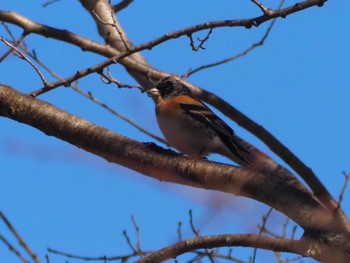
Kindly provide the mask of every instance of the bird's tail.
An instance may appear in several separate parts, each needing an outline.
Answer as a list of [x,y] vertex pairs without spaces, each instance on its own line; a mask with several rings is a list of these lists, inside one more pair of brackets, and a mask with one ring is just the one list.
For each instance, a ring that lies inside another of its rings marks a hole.
[[253,158],[253,154],[251,152],[248,148],[244,146],[245,142],[241,139],[235,135],[230,139],[231,143],[229,145],[230,154],[226,156],[235,162],[243,166],[248,167],[252,167]]

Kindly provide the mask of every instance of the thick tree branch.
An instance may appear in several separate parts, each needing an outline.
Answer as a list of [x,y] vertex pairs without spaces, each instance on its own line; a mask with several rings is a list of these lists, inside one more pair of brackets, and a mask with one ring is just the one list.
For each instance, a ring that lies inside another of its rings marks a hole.
[[[120,52],[128,51],[134,47],[128,37],[126,33],[123,29],[115,15],[115,11],[108,0],[102,0],[98,1],[92,0],[80,0],[81,3],[86,10],[91,14],[97,25],[99,34],[104,40],[108,45],[113,47]],[[152,87],[153,83],[149,79],[147,75],[139,72],[138,70],[134,70],[133,67],[128,66],[124,64],[129,62],[121,62],[130,75],[135,79],[146,89]],[[129,56],[128,55],[129,60],[136,61],[149,69],[152,68],[145,59],[140,53],[134,52]]]
[[277,167],[275,172],[263,173],[237,167],[199,160],[194,160],[171,152],[165,151],[158,147],[137,142],[119,135],[60,110],[49,104],[18,92],[6,86],[0,86],[0,115],[28,124],[42,131],[47,135],[54,136],[92,153],[146,175],[160,180],[188,185],[201,188],[217,190],[254,199],[267,204],[287,215],[305,229],[311,228],[316,229],[333,229],[344,230],[343,226],[329,213],[325,211],[296,178],[280,172],[283,167]]

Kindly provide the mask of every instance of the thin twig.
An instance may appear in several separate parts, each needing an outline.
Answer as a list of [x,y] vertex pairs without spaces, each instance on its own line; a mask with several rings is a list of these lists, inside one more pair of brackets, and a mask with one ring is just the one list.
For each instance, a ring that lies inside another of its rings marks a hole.
[[1,210],[0,213],[0,217],[4,222],[8,228],[14,235],[24,249],[30,256],[34,261],[36,263],[40,263],[40,262],[37,256],[29,247],[25,242],[23,239],[12,225],[10,222],[2,212]]
[[290,221],[290,218],[288,217],[286,217],[286,219],[282,227],[282,233],[281,237],[286,238],[287,234],[287,227]]
[[338,207],[340,207],[342,200],[343,202],[343,197],[349,181],[350,177],[350,173],[347,174],[347,173],[343,171],[343,174],[345,178],[343,186],[340,194],[338,200]]
[[[200,236],[200,231],[195,228],[193,220],[192,210],[189,210],[189,215],[190,219],[189,221],[192,232],[194,233],[196,237],[200,237],[201,235]],[[212,255],[213,253],[207,248],[205,248],[205,253],[208,258],[210,261],[210,262],[214,263],[214,258],[213,260]]]
[[294,239],[296,231],[298,227],[298,226],[296,223],[292,229],[291,238],[291,240],[294,240],[295,238]]
[[61,1],[59,0],[52,0],[48,1],[42,4],[42,7],[46,7],[52,4]]
[[[264,234],[268,235],[268,236],[276,238],[280,238],[282,236],[280,235],[275,233],[271,230],[270,230],[265,227],[265,228],[262,229]],[[260,227],[260,225],[257,226]]]
[[[22,42],[25,36],[25,34],[21,34],[21,36],[17,39],[19,40],[15,40],[15,39],[11,31],[7,26],[6,23],[2,22],[2,24],[5,28],[7,32],[8,32],[10,36],[13,40],[13,46],[16,47]],[[13,52],[13,48],[10,48],[4,55],[0,57],[0,63],[5,59],[6,59],[7,56]]]
[[103,72],[99,73],[102,77],[102,81],[107,84],[111,84],[112,83],[116,84],[119,88],[131,88],[129,89],[135,88],[139,89],[142,93],[143,92],[143,88],[139,85],[134,85],[124,84],[119,81],[113,77],[110,71],[110,69],[111,68],[107,67],[107,75]]
[[213,28],[210,28],[205,38],[201,39],[198,36],[197,40],[200,42],[198,46],[195,45],[194,42],[193,38],[192,33],[187,36],[190,38],[190,46],[191,46],[193,51],[198,51],[199,49],[203,49],[204,51],[205,47],[203,47],[204,43],[208,40],[213,30]]
[[177,232],[178,236],[178,242],[181,242],[182,240],[182,235],[181,230],[182,222],[180,222],[182,221],[178,222],[178,228]]
[[2,21],[1,23],[3,27],[4,27],[6,31],[12,39],[12,40],[14,43],[16,39],[14,35],[6,23]]
[[[264,232],[267,221],[273,210],[273,209],[274,208],[270,207],[267,213],[262,218],[262,224],[259,228],[259,235],[262,235],[263,231]],[[254,263],[256,258],[257,250],[257,248],[255,247],[253,252],[252,263]]]
[[[271,22],[269,26],[260,41],[253,44],[251,46],[240,53],[225,59],[216,62],[201,66],[192,70],[190,70],[182,77],[186,78],[202,70],[210,68],[224,64],[230,62],[246,55],[256,48],[264,45],[265,41],[269,35],[277,19],[278,18],[274,18]],[[281,9],[282,6],[285,1],[286,0],[282,0],[279,5],[278,10]]]
[[132,223],[135,229],[136,234],[137,242],[136,241],[137,252],[142,252],[141,247],[140,234],[140,230],[137,224],[136,223],[134,216],[132,215],[131,217]]
[[[128,259],[139,255],[138,253],[134,253],[120,256],[113,256],[109,257],[105,256],[94,257],[82,256],[74,254],[64,252],[56,250],[57,249],[48,248],[48,252],[51,253],[58,255],[64,256],[68,258],[81,259],[81,260],[92,261],[107,261],[122,260],[122,262]],[[146,255],[152,252],[141,252],[145,254],[142,255]]]
[[193,220],[192,210],[189,210],[189,221],[192,232],[194,233],[196,237],[199,237],[200,235],[200,231],[195,229],[194,225]]
[[26,263],[30,263],[30,261],[29,261],[23,257],[21,253],[8,241],[5,237],[0,234],[0,240],[7,246],[9,250],[13,252],[22,262]]
[[[114,115],[125,121],[135,128],[141,132],[158,141],[168,146],[170,145],[163,139],[157,136],[143,128],[139,125],[130,119],[115,110],[99,100],[95,97],[93,96],[91,92],[85,92],[82,90],[76,85],[71,84],[73,85],[68,86],[81,95],[89,99],[93,102],[102,107]],[[52,76],[58,80],[62,80],[62,78],[48,67],[36,56],[35,51],[29,52],[26,46],[23,50],[27,55],[33,59]],[[130,85],[119,83],[122,87],[133,88],[137,88],[140,86],[134,85]],[[113,77],[112,80],[116,80]],[[25,45],[25,42],[22,43]]]
[[113,12],[111,13],[111,17],[113,21],[113,23],[111,23],[103,21],[95,11],[96,10],[91,10],[91,11],[95,17],[96,17],[98,21],[104,25],[110,26],[115,28],[126,49],[127,50],[131,49],[131,46],[129,42],[125,39],[121,30],[120,30],[118,25],[115,19]]
[[28,62],[35,70],[38,74],[42,81],[45,87],[48,87],[49,85],[49,83],[45,78],[41,72],[35,65],[35,64],[30,61],[19,49],[7,41],[5,38],[1,37],[0,36],[0,41],[4,42],[6,45],[10,47],[18,53],[13,53],[16,55],[20,58]]
[[104,103],[100,101],[93,96],[91,92],[86,93],[75,86],[71,86],[72,89],[84,96],[90,99],[90,100],[104,108],[110,112],[114,115],[120,118],[128,123],[143,133],[160,142],[168,146],[169,144],[163,139],[146,130],[132,120],[121,114],[110,107]]
[[259,7],[264,14],[265,15],[266,15],[270,16],[273,12],[273,10],[269,8],[266,8],[262,3],[257,0],[250,0]]
[[138,254],[138,253],[137,249],[135,249],[131,242],[130,237],[128,235],[126,230],[123,231],[123,236],[124,236],[127,242],[127,243],[132,251],[133,251],[134,254]]

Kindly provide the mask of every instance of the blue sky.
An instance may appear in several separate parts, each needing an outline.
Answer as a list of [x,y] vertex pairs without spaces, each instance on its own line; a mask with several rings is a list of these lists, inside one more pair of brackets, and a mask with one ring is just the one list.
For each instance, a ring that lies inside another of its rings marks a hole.
[[[55,138],[47,136],[31,127],[0,117],[0,207],[35,252],[39,254],[43,262],[47,247],[86,256],[120,255],[130,252],[122,235],[124,228],[135,241],[134,230],[130,218],[133,214],[141,229],[141,245],[146,250],[160,248],[176,241],[178,221],[183,221],[183,237],[192,237],[188,222],[188,210],[192,208],[196,225],[206,234],[258,232],[257,226],[269,208],[257,202],[209,191],[159,182],[103,160]],[[327,1],[323,8],[315,7],[278,21],[264,45],[244,57],[219,67],[203,71],[190,77],[189,81],[219,95],[270,131],[311,167],[334,196],[338,197],[344,181],[342,171],[350,172],[350,125],[347,117],[350,111],[349,67],[350,55],[350,28],[346,26],[350,1]],[[171,1],[139,0],[120,13],[119,18],[133,44],[140,44],[171,31],[206,21],[246,18],[260,15],[260,10],[249,1]],[[204,49],[193,53],[185,36],[142,53],[152,65],[161,70],[180,75],[193,68],[239,53],[261,38],[269,23],[258,28],[246,29],[241,28],[215,29]],[[90,17],[77,1],[61,1],[44,8],[40,5],[45,1],[16,1],[2,0],[2,10],[11,10],[40,23],[59,28],[102,42]],[[79,81],[78,86],[154,133],[160,135],[155,119],[153,101],[137,90],[121,89],[103,84],[98,76],[93,75]],[[121,134],[140,141],[153,140],[73,91],[63,87],[39,97],[62,109]],[[25,40],[30,49],[34,49],[43,62],[62,77],[70,76],[80,69],[91,66],[106,59],[63,43],[33,35]],[[39,78],[28,64],[12,56],[0,64],[1,82],[15,87],[23,92],[29,92],[42,86]],[[264,152],[275,157],[266,146],[234,123],[226,119],[239,135],[256,145]],[[279,233],[286,219],[277,212],[273,212],[270,224],[272,231]],[[127,84],[136,84],[121,67],[113,66],[112,73],[117,79]],[[0,262],[18,262],[4,245],[0,243]],[[275,256],[259,252],[257,262],[273,262]],[[238,250],[236,256],[247,260],[252,254],[252,249]],[[0,233],[16,244],[4,225],[0,223]],[[349,215],[349,194],[346,193],[343,205]],[[51,262],[65,262],[64,258],[50,254]],[[21,31],[11,25],[14,35],[19,36]],[[213,156],[209,159],[228,162],[219,156]],[[4,53],[8,48],[0,44],[0,54]],[[276,6],[275,1],[265,1],[266,5]],[[7,36],[2,26],[0,35]],[[286,0],[286,5],[294,2]],[[198,36],[206,36],[202,31]]]

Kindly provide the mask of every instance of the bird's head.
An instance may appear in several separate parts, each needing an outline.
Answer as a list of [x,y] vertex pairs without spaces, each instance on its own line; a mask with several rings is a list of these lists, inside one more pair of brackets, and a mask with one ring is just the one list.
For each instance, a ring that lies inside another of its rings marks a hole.
[[192,95],[189,89],[181,82],[174,77],[172,76],[168,76],[161,79],[154,88],[151,89],[147,92],[149,96],[154,97],[160,97],[163,99],[167,99],[180,95],[188,95],[192,96]]

